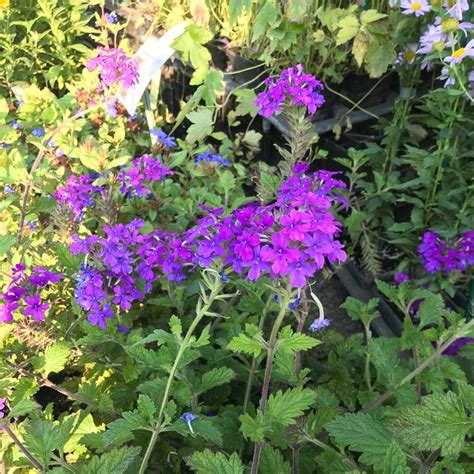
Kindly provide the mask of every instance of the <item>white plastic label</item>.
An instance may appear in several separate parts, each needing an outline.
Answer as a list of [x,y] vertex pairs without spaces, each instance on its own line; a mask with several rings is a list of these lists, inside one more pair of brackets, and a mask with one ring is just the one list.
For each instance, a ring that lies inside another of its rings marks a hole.
[[171,29],[160,38],[152,37],[148,38],[138,50],[134,56],[134,58],[138,65],[138,71],[139,77],[137,83],[126,91],[125,95],[119,94],[118,99],[124,106],[130,115],[135,114],[136,109],[141,98],[151,80],[160,70],[165,63],[176,51],[170,46],[180,35],[184,33],[187,23],[182,22]]

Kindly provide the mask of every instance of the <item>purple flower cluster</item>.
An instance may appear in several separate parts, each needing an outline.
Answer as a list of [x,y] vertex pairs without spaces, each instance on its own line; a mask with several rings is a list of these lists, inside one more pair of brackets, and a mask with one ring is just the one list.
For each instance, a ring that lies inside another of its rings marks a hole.
[[474,231],[470,230],[460,234],[457,238],[449,240],[443,240],[437,232],[428,231],[423,235],[422,242],[418,249],[422,263],[428,273],[444,272],[448,272],[456,270],[460,271],[464,271],[474,264]]
[[194,159],[196,164],[203,162],[208,163],[219,165],[226,167],[230,166],[229,160],[223,158],[221,154],[217,153],[212,153],[211,149],[196,155]]
[[131,168],[126,171],[122,172],[118,175],[118,181],[122,183],[121,188],[121,192],[130,195],[135,195],[140,197],[149,194],[149,190],[146,185],[146,184],[150,182],[163,180],[166,176],[175,174],[167,167],[162,165],[161,161],[158,158],[145,154],[133,160]]
[[95,204],[95,195],[100,192],[102,188],[94,185],[91,183],[95,180],[89,176],[81,175],[80,176],[72,175],[67,180],[66,184],[57,188],[54,195],[59,202],[67,204],[73,211],[75,218],[79,220],[82,216],[84,209]]
[[[89,264],[81,270],[76,291],[76,298],[79,304],[88,314],[89,322],[105,328],[106,319],[113,316],[112,304],[124,311],[130,309],[133,301],[141,300],[152,288],[152,284],[162,273],[168,280],[180,282],[186,278],[185,270],[192,271],[200,267],[208,267],[218,261],[252,282],[267,274],[272,279],[288,278],[292,287],[303,288],[309,279],[328,261],[332,263],[344,261],[346,254],[337,238],[341,226],[330,212],[333,200],[344,200],[338,193],[345,185],[333,177],[334,173],[323,171],[308,173],[308,164],[297,164],[291,176],[281,185],[275,203],[264,206],[256,202],[240,208],[225,217],[223,209],[201,208],[208,214],[199,220],[195,226],[183,232],[171,232],[159,229],[146,234],[139,233],[144,221],[137,220],[127,225],[119,224],[113,227],[104,227],[105,237],[91,236],[84,239],[74,236],[71,251],[75,254],[82,253],[88,255]],[[138,280],[143,291],[137,289]]]
[[138,74],[137,65],[134,59],[129,57],[122,49],[116,48],[107,49],[103,47],[99,47],[97,56],[89,60],[86,65],[87,69],[91,71],[98,68],[101,81],[105,86],[109,87],[115,83],[119,83],[126,89],[131,87],[138,82]]
[[279,78],[267,78],[264,83],[269,87],[266,91],[259,94],[254,104],[259,108],[259,114],[265,117],[268,117],[282,110],[282,105],[285,103],[295,106],[299,106],[306,107],[309,114],[314,114],[325,102],[324,97],[319,93],[324,87],[321,81],[320,81],[310,74],[304,72],[302,64],[297,65],[283,70]]
[[43,303],[40,292],[51,284],[54,284],[61,280],[63,275],[48,270],[44,267],[33,267],[29,276],[26,275],[24,264],[17,264],[12,270],[12,275],[11,280],[5,292],[0,294],[0,322],[7,323],[13,321],[13,315],[16,310],[21,309],[24,315],[30,316],[36,321],[42,321],[45,316],[45,312],[49,307],[49,303]]
[[406,273],[402,272],[397,272],[394,277],[394,281],[396,285],[400,285],[405,282],[408,281],[409,281],[409,277]]

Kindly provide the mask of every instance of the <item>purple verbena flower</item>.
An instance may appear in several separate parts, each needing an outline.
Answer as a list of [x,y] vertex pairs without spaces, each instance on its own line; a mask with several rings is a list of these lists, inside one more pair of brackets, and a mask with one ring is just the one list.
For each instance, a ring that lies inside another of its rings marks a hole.
[[408,281],[409,281],[409,277],[406,273],[400,272],[399,272],[395,274],[394,280],[397,285],[401,285],[403,282]]
[[4,411],[6,407],[6,399],[4,398],[0,398],[0,419],[4,418],[5,414]]
[[331,324],[331,320],[323,318],[318,318],[313,321],[313,323],[309,326],[309,330],[314,332],[318,331],[327,327]]
[[103,189],[100,187],[92,185],[93,180],[91,177],[83,175],[71,175],[68,179],[65,185],[58,187],[55,192],[54,195],[57,200],[69,206],[73,211],[75,218],[79,220],[85,208],[95,205],[95,196]]
[[129,57],[122,49],[116,48],[107,49],[99,46],[97,56],[89,60],[86,65],[87,69],[91,71],[95,69],[99,69],[100,79],[105,86],[109,87],[116,83],[121,84],[126,90],[138,82],[138,72],[137,65],[134,59]]
[[464,338],[459,338],[457,339],[441,353],[444,355],[451,356],[456,356],[458,355],[460,350],[467,345],[474,343],[474,338],[466,337],[462,337]]
[[268,87],[266,91],[259,94],[254,104],[259,108],[259,114],[265,117],[268,117],[282,110],[282,105],[285,103],[289,105],[306,107],[308,114],[314,114],[324,103],[324,99],[320,92],[324,87],[322,83],[310,74],[305,73],[301,64],[283,70],[279,79],[269,78],[264,81]]
[[32,316],[35,321],[40,321],[44,320],[45,316],[45,312],[49,307],[49,303],[42,304],[40,295],[37,294],[32,296],[26,296],[24,300],[27,305],[23,310],[23,313],[26,315]]

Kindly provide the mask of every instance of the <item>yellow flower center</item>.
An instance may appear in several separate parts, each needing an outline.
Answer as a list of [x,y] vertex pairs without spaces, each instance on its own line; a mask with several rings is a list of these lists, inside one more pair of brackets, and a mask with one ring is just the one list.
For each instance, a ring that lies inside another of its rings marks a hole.
[[462,57],[465,53],[465,48],[460,48],[453,53],[453,57],[456,59]]
[[419,2],[413,2],[411,5],[411,7],[413,11],[417,11],[422,9],[422,4]]
[[409,62],[413,60],[415,56],[415,52],[411,50],[407,50],[405,54],[405,58],[406,62]]
[[442,27],[442,32],[447,33],[453,32],[458,30],[459,24],[458,20],[454,18],[450,18],[450,19],[443,20],[441,23]]

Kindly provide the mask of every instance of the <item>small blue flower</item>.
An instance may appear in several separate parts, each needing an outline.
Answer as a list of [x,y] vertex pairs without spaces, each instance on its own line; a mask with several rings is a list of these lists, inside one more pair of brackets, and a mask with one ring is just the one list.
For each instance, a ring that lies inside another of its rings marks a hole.
[[192,434],[193,433],[194,433],[191,423],[193,421],[197,419],[199,417],[189,412],[184,412],[180,417],[180,419],[184,421],[188,426],[188,427]]
[[128,334],[130,332],[130,328],[126,326],[119,326],[117,329],[117,330],[119,333]]
[[116,13],[112,12],[113,13],[105,13],[104,17],[108,24],[114,24],[117,22],[118,18]]
[[209,150],[208,150],[195,156],[194,160],[196,164],[197,164],[203,161],[208,163],[219,164],[227,168],[230,164],[229,160],[225,159],[218,153],[214,154]]
[[14,120],[9,124],[13,129],[18,130],[20,130],[24,127],[20,124],[15,120]]
[[116,118],[118,114],[118,112],[116,106],[116,99],[113,99],[113,98],[109,100],[106,106],[106,112],[108,116],[112,118]]
[[293,310],[294,308],[295,310],[301,301],[301,298],[297,297],[294,301],[289,304],[289,309]]
[[10,147],[11,146],[7,143],[3,142],[1,142],[0,145],[1,148],[6,149]]
[[40,127],[36,127],[38,128],[33,128],[31,132],[33,136],[40,137],[44,136],[45,132],[44,128]]
[[230,279],[223,271],[219,274],[221,278],[221,279],[224,283],[228,283],[230,280]]
[[174,138],[169,136],[164,132],[160,129],[150,129],[150,134],[156,137],[158,141],[162,143],[165,146],[169,148],[174,147],[176,146],[176,142]]
[[310,324],[309,330],[315,332],[327,327],[331,324],[331,320],[322,318],[319,318],[315,319],[311,325]]
[[36,229],[37,225],[37,221],[30,221],[26,223],[27,227],[31,230],[32,230]]
[[15,189],[11,185],[7,184],[5,184],[3,192],[7,195],[11,195],[16,193]]
[[273,299],[277,304],[279,301],[279,296],[275,294],[273,297]]

